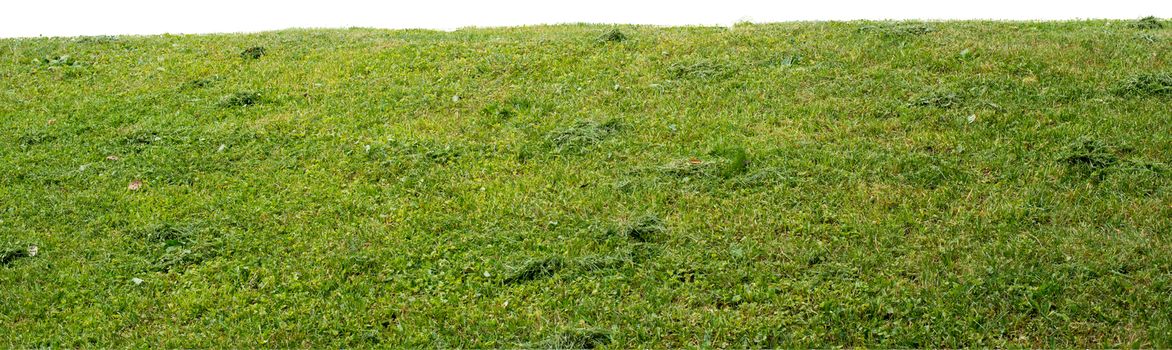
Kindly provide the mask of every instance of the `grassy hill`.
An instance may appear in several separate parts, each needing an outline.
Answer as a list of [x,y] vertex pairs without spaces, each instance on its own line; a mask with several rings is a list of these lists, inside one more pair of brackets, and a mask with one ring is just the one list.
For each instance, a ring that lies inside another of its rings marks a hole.
[[1132,21],[1006,22],[859,22],[739,24],[732,28],[569,25],[434,32],[418,30],[290,30],[256,34],[2,39],[0,49],[0,347],[577,347],[1170,347],[1172,341],[1172,22],[1147,19]]

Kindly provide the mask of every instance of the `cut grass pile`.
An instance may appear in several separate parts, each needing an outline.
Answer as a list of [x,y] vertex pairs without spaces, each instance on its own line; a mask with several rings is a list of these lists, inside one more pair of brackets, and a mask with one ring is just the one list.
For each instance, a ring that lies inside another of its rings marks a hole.
[[315,347],[609,348],[723,347],[1171,347],[1172,343],[1172,100],[1172,30],[1159,18],[1130,21],[1011,22],[854,22],[739,24],[732,28],[571,25],[459,30],[290,30],[257,34],[0,39],[0,304],[0,347]]

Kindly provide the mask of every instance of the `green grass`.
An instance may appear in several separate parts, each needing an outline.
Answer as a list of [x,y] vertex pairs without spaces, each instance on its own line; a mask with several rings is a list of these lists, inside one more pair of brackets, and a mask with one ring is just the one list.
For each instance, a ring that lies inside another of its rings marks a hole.
[[855,22],[739,24],[732,28],[569,25],[434,32],[421,30],[289,30],[256,34],[0,39],[0,346],[9,347],[657,347],[1172,347],[1172,28],[1162,19],[1136,21],[1000,22]]

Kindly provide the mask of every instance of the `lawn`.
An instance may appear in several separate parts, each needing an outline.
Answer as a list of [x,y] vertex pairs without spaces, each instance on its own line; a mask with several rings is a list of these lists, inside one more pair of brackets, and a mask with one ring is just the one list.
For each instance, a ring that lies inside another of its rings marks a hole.
[[1048,22],[811,22],[702,27],[568,25],[456,30],[290,30],[249,34],[0,39],[0,347],[315,347],[611,347],[1171,347],[1172,332],[1172,21],[1149,19]]

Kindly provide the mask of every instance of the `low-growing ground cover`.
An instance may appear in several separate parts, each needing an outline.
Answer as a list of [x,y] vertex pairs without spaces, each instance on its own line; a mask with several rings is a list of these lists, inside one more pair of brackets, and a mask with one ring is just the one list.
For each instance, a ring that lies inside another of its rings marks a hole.
[[856,22],[740,24],[730,28],[569,25],[434,32],[418,30],[290,30],[256,34],[0,39],[0,344],[9,347],[368,347],[828,347],[1172,347],[1172,29],[1165,20],[1151,18],[1134,21],[1007,22]]

